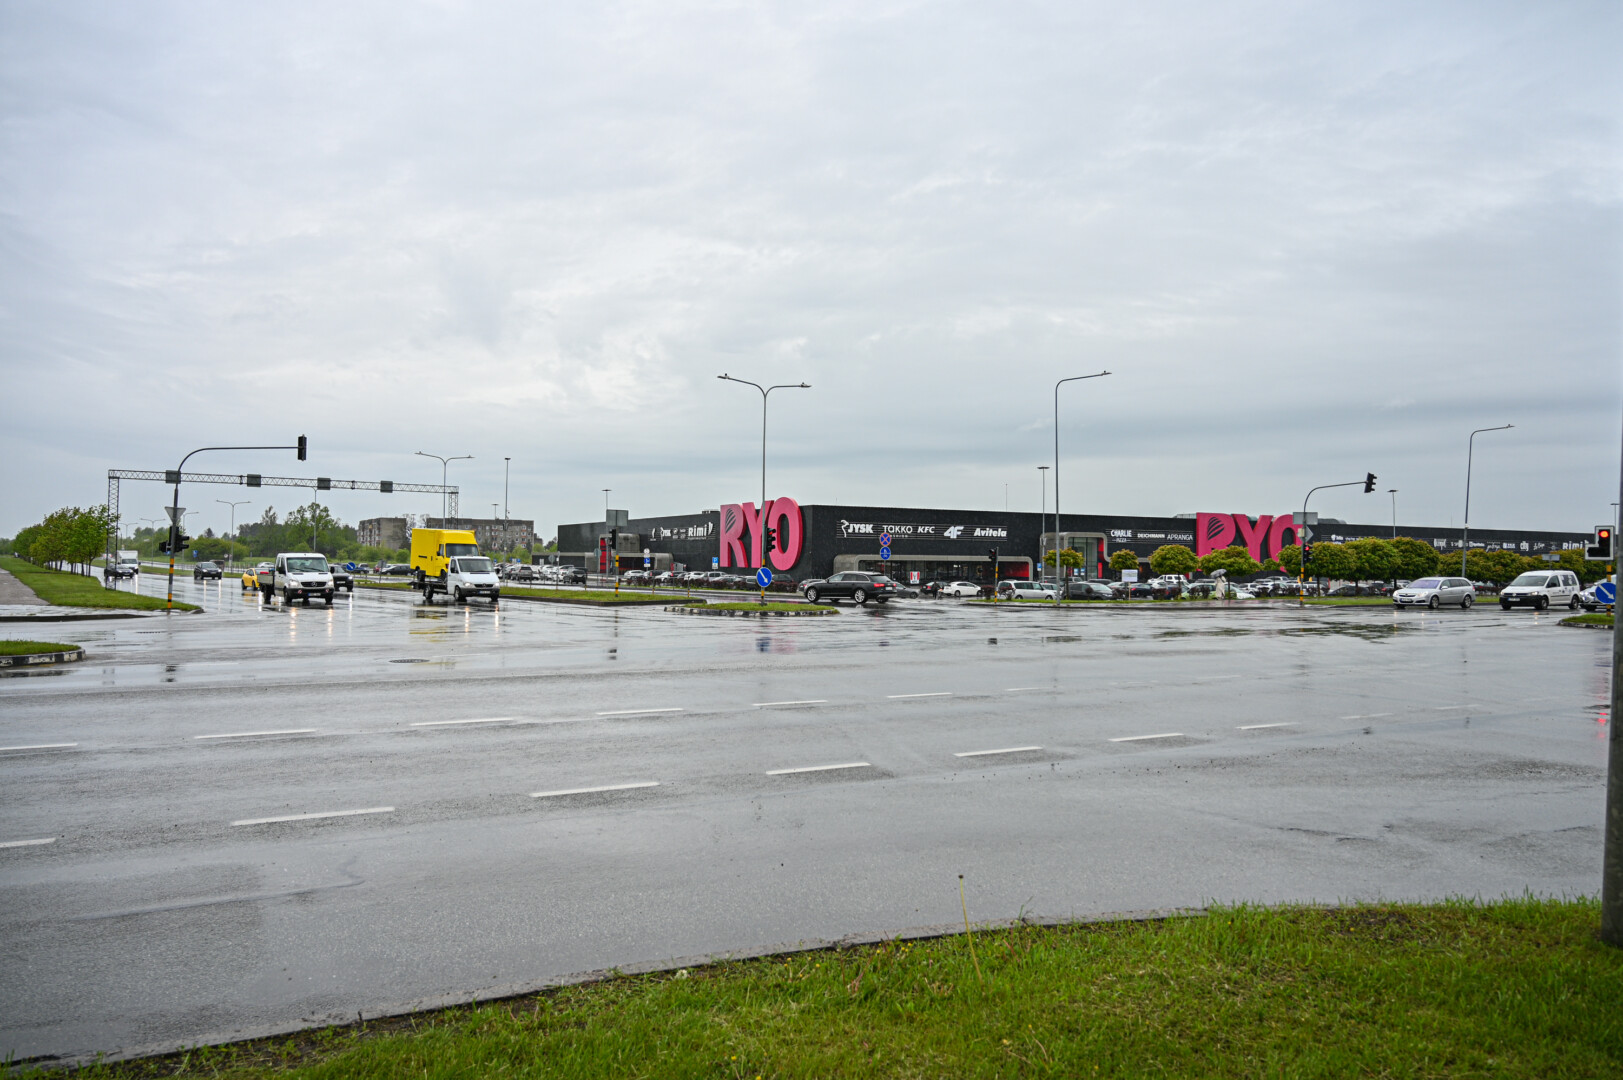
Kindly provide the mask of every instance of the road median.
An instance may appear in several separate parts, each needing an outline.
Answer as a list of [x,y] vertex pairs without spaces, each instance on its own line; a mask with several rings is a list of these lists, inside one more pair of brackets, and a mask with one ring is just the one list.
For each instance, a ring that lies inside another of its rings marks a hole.
[[[162,598],[107,588],[97,578],[38,566],[13,556],[0,556],[0,567],[9,572],[50,606],[111,610],[150,611],[166,609],[166,601]],[[197,606],[176,601],[173,606],[174,610],[191,612],[200,610]]]

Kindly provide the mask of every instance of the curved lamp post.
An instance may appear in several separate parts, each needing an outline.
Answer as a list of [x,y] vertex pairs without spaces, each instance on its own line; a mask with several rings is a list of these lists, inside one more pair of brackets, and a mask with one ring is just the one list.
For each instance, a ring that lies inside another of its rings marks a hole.
[[[1060,510],[1059,428],[1058,397],[1060,386],[1067,382],[1085,380],[1113,374],[1107,370],[1102,371],[1091,375],[1062,378],[1056,382],[1054,392],[1054,438],[1055,456],[1054,463],[1056,494],[1055,523],[1056,579],[1059,580],[1059,554],[1061,539]],[[1056,596],[1055,606],[1061,603],[1060,597]]]
[[[472,460],[474,455],[459,455],[448,457],[417,451],[414,455],[427,457],[442,461],[442,489],[447,486],[448,461],[453,460]],[[442,490],[442,511],[441,528],[447,528],[448,494]]]
[[810,388],[810,384],[780,384],[767,387],[723,373],[717,376],[718,380],[730,381],[754,387],[762,394],[762,456],[761,479],[761,513],[765,511],[766,472],[767,400],[771,391],[786,388]]
[[1473,430],[1468,441],[1468,462],[1465,501],[1464,521],[1462,533],[1462,562],[1461,577],[1470,580],[1466,570],[1468,558],[1469,506],[1471,468],[1475,434],[1491,431],[1513,429],[1513,424]]

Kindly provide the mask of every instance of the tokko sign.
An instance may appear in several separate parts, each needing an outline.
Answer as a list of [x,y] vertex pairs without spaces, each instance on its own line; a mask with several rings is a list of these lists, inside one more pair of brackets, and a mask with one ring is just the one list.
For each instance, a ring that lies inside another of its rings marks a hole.
[[[789,497],[768,501],[760,512],[752,502],[722,505],[720,509],[719,566],[723,568],[734,566],[756,568],[768,565],[777,571],[787,571],[797,562],[802,552],[804,541],[802,514],[797,502]],[[776,542],[766,554],[769,563],[763,560],[763,534],[768,527],[776,531]],[[747,554],[745,547],[746,532],[749,546]]]
[[1195,538],[1195,554],[1199,556],[1233,545],[1244,546],[1252,558],[1260,562],[1265,558],[1278,559],[1286,530],[1291,533],[1293,545],[1301,545],[1300,531],[1290,514],[1280,516],[1262,515],[1253,521],[1247,514],[1198,513],[1196,517]]

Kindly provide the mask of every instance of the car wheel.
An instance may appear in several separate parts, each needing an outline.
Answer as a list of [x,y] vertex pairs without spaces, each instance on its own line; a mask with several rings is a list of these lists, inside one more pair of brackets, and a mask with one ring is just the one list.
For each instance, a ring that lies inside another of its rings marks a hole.
[[1440,608],[1441,601],[1439,595],[1433,595],[1428,602],[1428,607],[1432,610],[1436,610]]
[[853,592],[852,597],[853,602],[859,605],[865,605],[867,598],[865,590],[858,588]]
[[819,594],[817,588],[810,588],[805,591],[805,598],[808,603],[816,604],[818,600]]
[[1461,599],[1461,606],[1462,610],[1469,610],[1472,606],[1474,602],[1474,598],[1468,594]]
[[1546,610],[1548,608],[1549,604],[1548,598],[1541,596],[1535,602],[1535,610],[1542,611]]
[[1501,602],[1500,606],[1502,610],[1507,612],[1511,610],[1511,605],[1507,602]]
[[1569,610],[1576,611],[1579,609],[1580,605],[1579,601],[1576,595],[1569,600]]

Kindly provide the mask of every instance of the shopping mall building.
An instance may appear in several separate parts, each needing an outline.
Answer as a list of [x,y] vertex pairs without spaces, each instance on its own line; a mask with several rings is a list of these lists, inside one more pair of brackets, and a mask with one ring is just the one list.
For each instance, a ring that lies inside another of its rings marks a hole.
[[[688,515],[630,518],[626,511],[609,511],[608,521],[558,526],[559,561],[597,569],[606,558],[607,538],[614,529],[618,569],[718,569],[747,574],[763,564],[798,581],[846,570],[884,570],[903,582],[943,579],[988,580],[992,575],[991,551],[998,555],[998,577],[1033,577],[1041,552],[1056,546],[1053,514],[817,504],[802,506],[789,497],[768,501],[764,515],[752,501]],[[1295,515],[1286,514],[1202,513],[1162,518],[1067,513],[1059,523],[1058,545],[1083,554],[1087,576],[1094,578],[1116,550],[1129,550],[1147,568],[1149,555],[1164,544],[1181,544],[1200,554],[1232,545],[1245,546],[1258,561],[1277,556],[1280,546],[1300,543]],[[1585,546],[1592,538],[1584,533],[1472,529],[1470,539],[1472,550],[1506,548],[1534,556]],[[1307,539],[1338,542],[1394,535],[1393,525],[1357,525],[1308,515]],[[1425,540],[1442,552],[1460,550],[1460,529],[1398,524],[1395,534]],[[776,542],[763,552],[762,535],[770,528]]]

